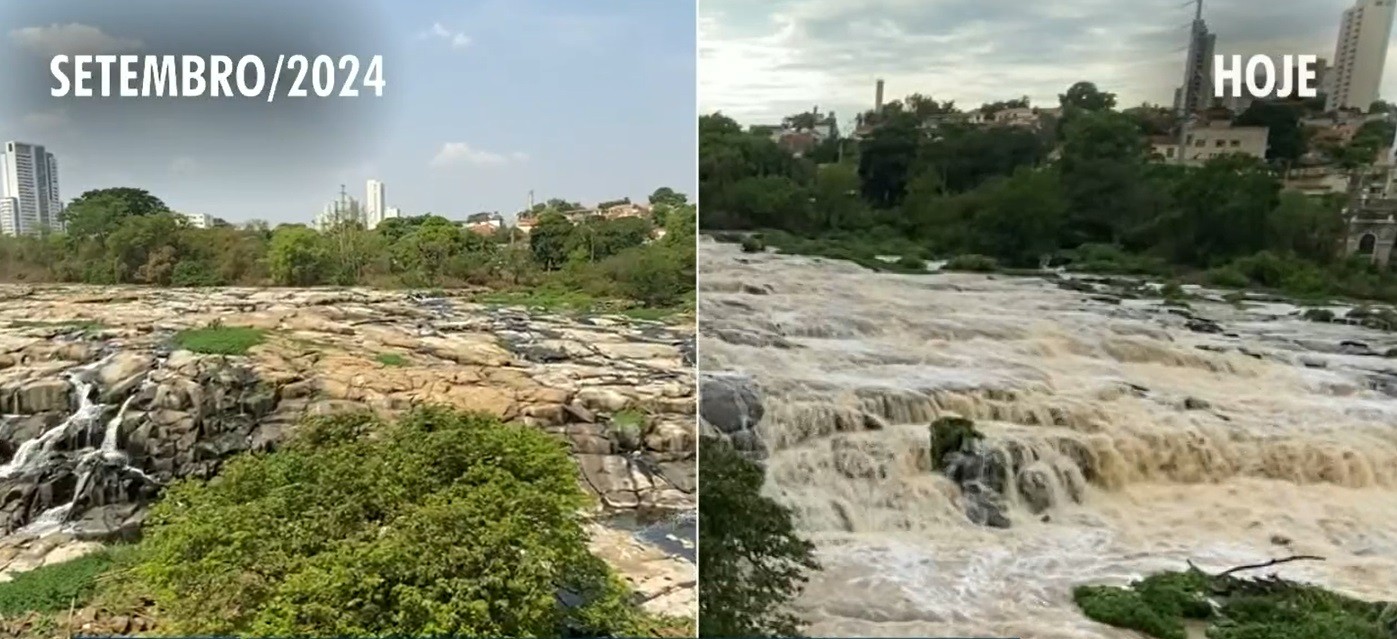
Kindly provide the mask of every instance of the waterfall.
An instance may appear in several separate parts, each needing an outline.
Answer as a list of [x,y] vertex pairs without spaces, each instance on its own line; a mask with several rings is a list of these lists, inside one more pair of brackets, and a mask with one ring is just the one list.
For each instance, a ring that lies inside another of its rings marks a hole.
[[106,359],[70,371],[66,376],[78,397],[79,406],[76,411],[61,423],[36,437],[21,444],[10,461],[0,467],[0,479],[6,479],[38,469],[56,445],[68,437],[74,428],[89,428],[102,414],[107,406],[93,402],[92,396],[95,383],[87,378],[88,374],[105,363]]

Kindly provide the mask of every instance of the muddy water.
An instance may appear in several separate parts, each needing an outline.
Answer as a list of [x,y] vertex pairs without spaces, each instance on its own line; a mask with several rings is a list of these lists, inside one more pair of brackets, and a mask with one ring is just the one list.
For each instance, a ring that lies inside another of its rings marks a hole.
[[[703,242],[700,361],[703,370],[744,372],[758,381],[766,411],[757,431],[769,449],[767,492],[796,510],[801,528],[817,542],[823,566],[797,604],[812,636],[1006,636],[1079,639],[1135,636],[1084,619],[1069,599],[1073,585],[1123,582],[1156,570],[1184,568],[1187,560],[1210,570],[1300,553],[1324,556],[1327,561],[1286,563],[1278,573],[1370,598],[1397,598],[1397,361],[1379,355],[1397,344],[1397,337],[1357,327],[1304,322],[1285,304],[1192,303],[1192,314],[1216,321],[1223,333],[1190,331],[1187,317],[1147,300],[1112,303],[1094,294],[1065,290],[1045,279],[952,274],[910,276],[878,274],[844,263],[785,256],[741,254],[734,246]],[[1003,492],[1008,529],[971,524],[961,486],[930,469],[928,422],[945,414],[973,418],[991,446],[1013,460]]]

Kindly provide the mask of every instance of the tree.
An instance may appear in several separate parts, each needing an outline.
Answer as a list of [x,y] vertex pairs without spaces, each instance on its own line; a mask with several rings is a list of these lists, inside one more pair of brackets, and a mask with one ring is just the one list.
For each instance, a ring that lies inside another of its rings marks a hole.
[[877,208],[890,208],[901,203],[906,194],[907,182],[917,158],[920,138],[920,122],[913,116],[904,114],[889,118],[861,142],[859,173],[864,198]]
[[153,284],[168,284],[178,255],[174,243],[178,242],[179,230],[185,223],[170,213],[154,213],[123,217],[104,237],[115,283],[136,281]]
[[65,209],[63,216],[67,235],[79,239],[93,238],[101,240],[116,230],[125,219],[134,216],[141,216],[170,211],[164,202],[143,189],[124,187],[90,190],[75,198]]
[[269,245],[267,257],[270,275],[280,285],[307,286],[317,284],[327,269],[327,251],[321,236],[313,230],[302,226],[282,226],[275,231]]
[[1068,207],[1059,177],[1054,172],[1022,168],[1011,177],[997,179],[986,185],[981,208],[972,220],[974,246],[972,252],[996,257],[1009,265],[1029,267],[1037,266],[1041,258],[1051,254],[1057,247],[1057,240],[1066,222]]
[[1268,128],[1266,156],[1268,160],[1283,163],[1293,163],[1306,153],[1305,137],[1300,122],[1302,107],[1291,102],[1264,100],[1252,103],[1234,122],[1239,126],[1259,126]]
[[677,192],[669,187],[660,187],[653,192],[649,197],[648,201],[654,206],[681,206],[687,203],[687,196],[682,193]]
[[704,438],[701,443],[703,462],[699,469],[702,492],[699,509],[700,629],[704,636],[727,637],[797,637],[801,621],[785,608],[801,591],[809,572],[820,569],[813,555],[814,545],[797,535],[790,510],[759,493],[764,482],[763,468],[744,458],[722,439]]
[[574,224],[560,213],[551,209],[539,217],[538,222],[530,234],[530,247],[535,259],[544,270],[554,270],[562,266],[567,257],[568,243],[573,231]]
[[1083,243],[1117,243],[1121,238],[1126,217],[1144,206],[1146,182],[1142,179],[1145,155],[1143,141],[1134,122],[1127,116],[1111,111],[1084,112],[1070,120],[1066,127],[1059,165],[1063,188],[1071,212],[1064,230],[1064,243],[1071,246]]
[[393,244],[393,251],[397,264],[408,276],[408,282],[436,285],[453,257],[464,250],[467,241],[460,228],[447,219],[437,216],[431,216],[420,224],[416,229]]
[[1078,110],[1090,112],[1098,112],[1112,110],[1116,105],[1116,97],[1114,93],[1100,91],[1094,83],[1082,81],[1074,84],[1063,94],[1059,95],[1060,106],[1065,110]]

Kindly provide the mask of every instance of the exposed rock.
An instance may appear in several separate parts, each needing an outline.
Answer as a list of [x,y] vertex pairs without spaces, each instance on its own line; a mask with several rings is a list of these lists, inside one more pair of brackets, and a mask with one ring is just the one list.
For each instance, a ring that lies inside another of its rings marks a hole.
[[[53,331],[0,329],[0,466],[12,461],[23,443],[34,442],[26,462],[0,478],[0,575],[40,565],[53,547],[89,548],[83,544],[136,539],[149,504],[176,479],[213,477],[228,458],[244,452],[273,450],[307,417],[370,409],[387,417],[429,403],[492,414],[556,433],[572,446],[584,485],[609,509],[692,509],[696,485],[692,330],[617,317],[576,318],[489,308],[393,292],[361,290],[305,291],[288,289],[142,290],[115,292],[99,287],[53,287],[34,292],[0,310],[0,328],[18,319],[57,324],[78,320],[107,327],[100,334],[49,339]],[[226,326],[253,326],[267,331],[267,341],[243,356],[217,356],[170,349],[169,335],[184,328],[206,326],[216,320]],[[615,427],[611,418],[626,409],[646,415],[639,425]],[[94,628],[142,628],[140,617],[95,623]],[[92,387],[84,402],[70,376],[78,372]],[[664,598],[693,596],[692,585]],[[382,356],[396,354],[403,365],[387,365]]]

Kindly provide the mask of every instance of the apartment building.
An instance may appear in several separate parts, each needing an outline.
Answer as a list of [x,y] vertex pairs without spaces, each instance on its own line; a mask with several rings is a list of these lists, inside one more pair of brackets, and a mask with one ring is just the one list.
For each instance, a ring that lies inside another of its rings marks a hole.
[[1334,55],[1334,65],[1327,82],[1328,92],[1326,110],[1353,109],[1367,111],[1373,102],[1379,99],[1381,83],[1397,0],[1358,0],[1353,6],[1344,12]]
[[0,198],[6,201],[0,208],[0,233],[7,235],[32,235],[52,230],[63,230],[62,218],[63,204],[60,196],[56,158],[42,146],[8,140],[0,154]]

